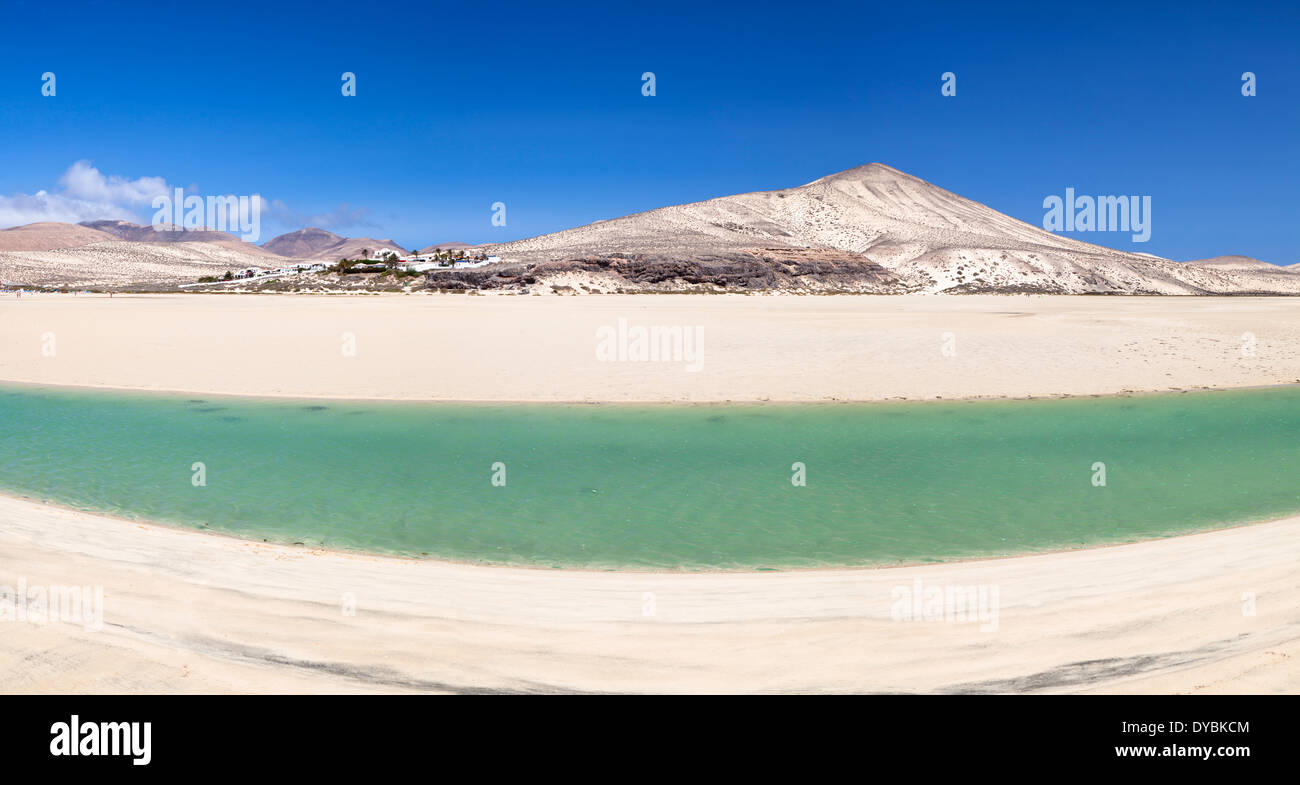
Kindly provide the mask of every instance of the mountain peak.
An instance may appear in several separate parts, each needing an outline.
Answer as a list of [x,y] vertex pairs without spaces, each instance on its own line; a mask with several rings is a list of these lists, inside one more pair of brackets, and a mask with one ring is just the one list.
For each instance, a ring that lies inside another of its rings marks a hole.
[[316,227],[307,227],[289,233],[284,236],[320,236],[325,235],[336,238],[341,239],[341,236],[327,230]]
[[376,254],[390,251],[399,255],[404,254],[404,250],[388,239],[358,238],[347,238],[316,227],[308,227],[275,237],[263,244],[262,248],[278,255],[292,258],[337,261],[343,258],[353,258],[362,255],[363,250],[369,254]]
[[919,178],[880,162],[872,162],[828,175],[812,182],[816,183],[838,181],[861,181],[877,183],[892,181],[917,182],[924,182]]
[[315,227],[309,227],[277,236],[263,244],[264,249],[281,256],[300,258],[310,257],[324,250],[343,242],[344,238],[331,232]]

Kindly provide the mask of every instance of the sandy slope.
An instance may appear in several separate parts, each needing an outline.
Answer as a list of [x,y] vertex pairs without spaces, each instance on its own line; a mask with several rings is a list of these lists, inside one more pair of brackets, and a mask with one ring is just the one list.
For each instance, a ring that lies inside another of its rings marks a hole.
[[[1287,298],[1125,298],[1006,296],[934,297],[867,297],[620,296],[568,297],[175,295],[98,297],[44,295],[0,298],[0,380],[207,392],[309,396],[473,400],[645,401],[861,400],[977,396],[1035,396],[1262,385],[1300,381],[1300,310]],[[617,327],[621,318],[630,326],[703,327],[703,361],[699,372],[686,371],[686,362],[600,362],[597,330]],[[57,356],[42,354],[46,332],[56,337]],[[356,357],[343,355],[347,335],[355,339]],[[945,334],[950,333],[956,356],[943,355]],[[1254,355],[1243,354],[1247,334],[1254,336]]]
[[1285,269],[1261,260],[1241,255],[1227,255],[1210,258],[1193,260],[1188,260],[1185,264],[1229,269],[1274,272],[1280,269]]
[[283,265],[285,260],[255,246],[240,241],[151,243],[115,240],[47,251],[0,252],[0,280],[9,283],[69,287],[119,285],[146,282],[163,283],[192,282],[203,276],[216,276],[254,266],[269,267]]
[[73,224],[54,222],[39,222],[0,230],[0,252],[27,251],[45,251],[102,242],[110,242],[115,239],[114,235],[94,228]]
[[[0,692],[523,691],[681,691],[1056,692],[1061,691],[1300,692],[1300,519],[1124,546],[1012,559],[881,570],[675,575],[508,569],[316,552],[126,522],[0,497],[0,585],[102,585],[105,599],[104,628],[91,632],[76,624],[6,623],[0,641]],[[924,586],[983,586],[998,589],[997,629],[982,630],[977,622],[893,620],[894,588],[911,587],[918,578]],[[1242,612],[1247,592],[1255,596],[1255,616]],[[355,616],[342,612],[345,594],[355,597]]]

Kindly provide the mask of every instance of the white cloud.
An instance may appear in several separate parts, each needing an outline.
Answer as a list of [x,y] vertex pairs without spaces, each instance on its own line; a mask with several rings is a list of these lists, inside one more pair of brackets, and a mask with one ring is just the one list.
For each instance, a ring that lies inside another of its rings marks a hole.
[[[41,190],[33,194],[0,195],[0,228],[43,222],[77,223],[103,219],[122,220],[148,225],[157,211],[152,207],[155,197],[173,198],[175,189],[162,177],[143,177],[132,179],[117,175],[104,175],[88,161],[82,160],[73,164],[58,180],[58,191]],[[251,198],[258,202],[258,215],[264,215],[273,223],[288,229],[316,226],[328,229],[344,229],[352,227],[375,227],[367,208],[342,205],[324,213],[307,213],[294,210],[282,202],[253,194]],[[198,194],[198,186],[193,184],[184,189],[187,194]]]
[[171,190],[163,177],[143,177],[133,180],[116,175],[106,176],[84,159],[73,164],[58,181],[62,190],[52,193],[42,189],[34,194],[17,194],[0,197],[0,228],[44,221],[52,221],[73,223],[102,219],[138,220],[140,208],[149,206],[155,196],[170,194]]
[[105,176],[86,160],[75,162],[59,180],[64,189],[64,193],[71,197],[99,203],[139,205],[151,203],[156,196],[169,196],[172,190],[163,177],[142,177],[135,180],[129,180],[118,175]]

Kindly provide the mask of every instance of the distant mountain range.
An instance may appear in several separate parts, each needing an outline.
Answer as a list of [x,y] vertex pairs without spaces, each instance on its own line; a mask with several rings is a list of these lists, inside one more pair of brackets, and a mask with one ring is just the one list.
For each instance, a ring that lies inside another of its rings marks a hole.
[[[439,274],[439,287],[525,288],[537,285],[601,291],[768,290],[904,293],[932,293],[1300,294],[1300,263],[1283,267],[1240,255],[1181,262],[1111,249],[1062,236],[1010,217],[883,164],[874,163],[824,177],[799,187],[735,195],[653,210],[515,242],[474,247],[500,257],[503,264]],[[112,270],[111,280],[166,281],[171,266],[177,281],[211,265],[274,267],[284,259],[324,261],[406,251],[389,239],[346,238],[316,227],[287,233],[256,247],[224,232],[165,230],[119,221],[95,221],[82,224],[40,223],[0,231],[0,277],[30,283],[104,280],[103,264]],[[463,242],[427,246],[422,252],[470,248]]]
[[206,229],[188,230],[168,225],[157,228],[122,221],[108,220],[81,222],[80,226],[100,231],[118,239],[133,242],[165,243],[206,242],[244,244],[241,239],[229,233]]
[[372,259],[379,254],[391,252],[397,255],[405,255],[409,252],[388,239],[358,238],[346,238],[322,229],[311,227],[278,236],[263,244],[263,248],[282,257],[334,262],[346,258],[359,258],[363,251],[369,251]]
[[366,238],[345,238],[320,229],[307,229],[279,236],[258,247],[231,234],[212,230],[183,230],[167,227],[162,230],[123,221],[102,220],[76,224],[45,222],[0,230],[0,282],[30,285],[76,286],[82,285],[169,284],[191,282],[200,277],[255,267],[279,267],[288,259],[296,261],[334,261],[390,251],[399,255],[407,252],[391,241]]
[[245,242],[233,234],[208,229],[188,230],[167,226],[160,229],[123,221],[102,220],[73,224],[46,222],[0,230],[0,251],[49,251],[105,242],[124,241],[134,243],[214,243],[259,256],[273,255],[287,258],[336,261],[343,258],[354,258],[362,249],[378,253],[389,251],[403,255],[408,252],[389,239],[347,238],[318,228],[309,228],[278,236],[260,246]]

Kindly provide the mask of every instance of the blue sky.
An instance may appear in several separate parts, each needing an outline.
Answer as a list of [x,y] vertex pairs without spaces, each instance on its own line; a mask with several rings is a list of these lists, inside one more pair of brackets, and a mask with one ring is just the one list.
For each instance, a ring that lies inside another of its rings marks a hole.
[[[1278,263],[1300,262],[1300,6],[1291,3],[888,3],[334,3],[258,3],[248,11],[220,5],[8,2],[0,67],[0,224],[66,216],[33,214],[113,207],[147,223],[152,210],[135,200],[142,177],[208,194],[259,194],[276,205],[263,219],[263,238],[310,223],[344,234],[390,237],[407,248],[456,239],[474,243],[517,239],[655,207],[735,193],[792,186],[871,161],[883,162],[1039,226],[1045,197],[1072,187],[1079,193],[1151,195],[1152,239],[1141,244],[1118,232],[1075,235],[1091,242],[1182,259],[1239,252]],[[940,74],[957,74],[957,96],[940,96]],[[1243,71],[1257,74],[1258,95],[1241,96]],[[357,96],[339,92],[344,71],[357,74]],[[57,96],[40,95],[44,72],[56,74]],[[506,227],[491,225],[493,202],[506,204]],[[644,71],[656,73],[656,96],[641,95]]]

